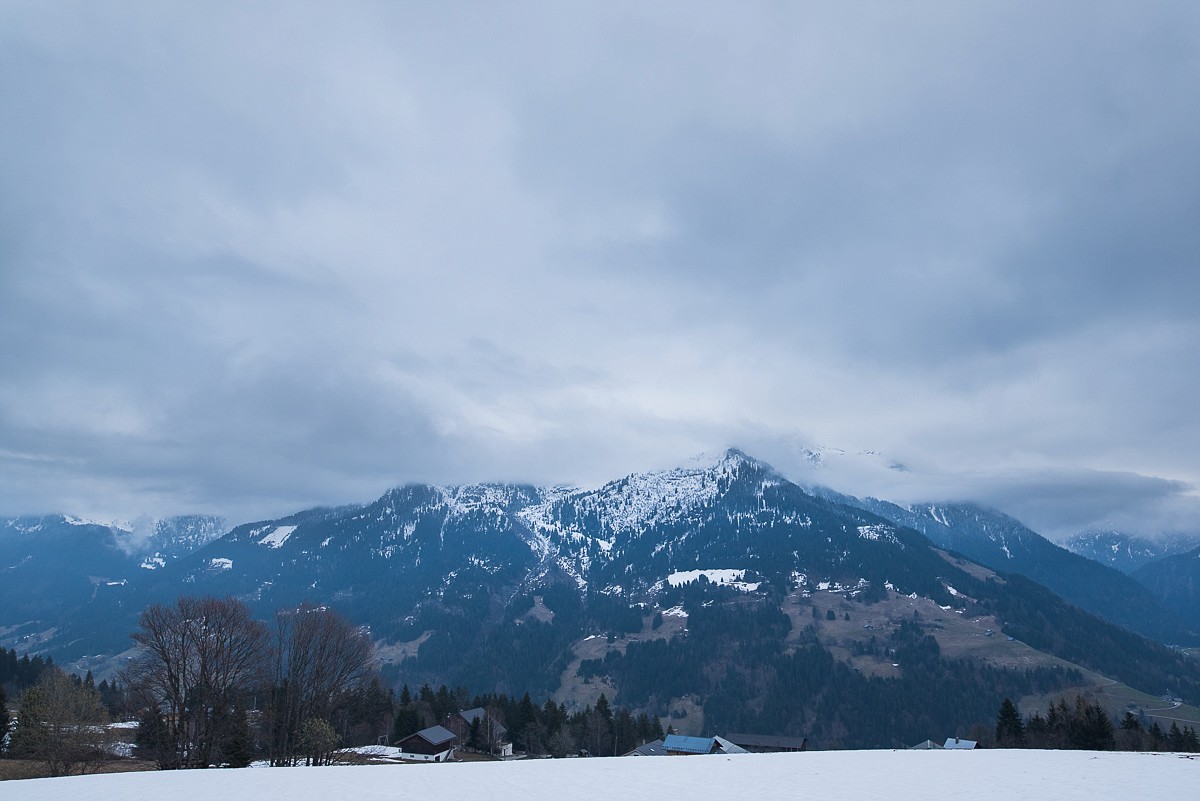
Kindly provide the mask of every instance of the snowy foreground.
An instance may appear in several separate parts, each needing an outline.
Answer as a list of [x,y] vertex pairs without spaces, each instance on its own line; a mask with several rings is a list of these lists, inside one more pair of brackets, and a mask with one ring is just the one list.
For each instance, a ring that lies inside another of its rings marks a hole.
[[0,797],[7,801],[80,801],[124,801],[153,798],[175,801],[258,801],[275,798],[299,801],[466,798],[494,801],[600,801],[679,798],[836,799],[1013,801],[1048,797],[1059,801],[1110,799],[1192,797],[1200,783],[1200,759],[1198,755],[990,750],[986,751],[852,751],[759,755],[542,760],[504,763],[256,769],[134,773],[5,782],[0,785]]

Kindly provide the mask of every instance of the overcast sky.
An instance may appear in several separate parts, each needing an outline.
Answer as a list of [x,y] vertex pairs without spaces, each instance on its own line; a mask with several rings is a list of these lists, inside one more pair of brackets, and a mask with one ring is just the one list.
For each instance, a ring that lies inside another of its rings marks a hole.
[[[0,1],[0,514],[60,511],[106,518],[207,511],[246,521],[318,504],[366,501],[405,481],[523,480],[587,485],[736,445],[800,479],[901,501],[972,498],[1001,507],[1051,536],[1098,525],[1144,531],[1200,529],[1200,2],[1002,2],[94,3]],[[805,449],[825,454],[815,470]]]

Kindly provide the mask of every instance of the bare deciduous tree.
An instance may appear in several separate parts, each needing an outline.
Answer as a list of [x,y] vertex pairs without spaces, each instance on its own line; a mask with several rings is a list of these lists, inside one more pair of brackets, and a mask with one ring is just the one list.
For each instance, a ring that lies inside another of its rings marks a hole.
[[220,735],[219,721],[228,719],[238,694],[262,680],[268,660],[270,634],[265,624],[254,619],[247,605],[235,599],[180,597],[174,606],[152,605],[142,612],[139,631],[131,635],[140,652],[125,673],[125,680],[147,706],[160,710],[163,723],[155,755],[161,768],[186,768],[209,767]]
[[367,681],[375,671],[374,650],[368,633],[329,608],[304,605],[296,609],[282,610],[276,613],[275,696],[271,704],[272,764],[294,764],[303,752],[299,739],[302,722],[312,719],[328,720],[340,695]]

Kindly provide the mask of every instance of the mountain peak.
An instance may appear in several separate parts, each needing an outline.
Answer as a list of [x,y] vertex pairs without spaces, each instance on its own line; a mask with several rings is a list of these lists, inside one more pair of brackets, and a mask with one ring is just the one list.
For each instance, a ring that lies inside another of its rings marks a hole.
[[719,452],[703,452],[687,460],[678,470],[690,471],[695,470],[707,471],[712,470],[720,471],[745,467],[755,468],[774,473],[774,469],[769,465],[747,454],[738,448],[731,447]]

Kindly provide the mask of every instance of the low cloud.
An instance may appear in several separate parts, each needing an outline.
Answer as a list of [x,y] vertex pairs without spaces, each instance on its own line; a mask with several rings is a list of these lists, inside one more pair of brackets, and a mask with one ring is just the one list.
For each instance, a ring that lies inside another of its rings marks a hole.
[[58,4],[0,8],[0,96],[6,109],[0,175],[0,514],[53,510],[127,518],[195,511],[248,520],[311,505],[365,500],[402,481],[532,480],[589,484],[736,444],[788,470],[806,469],[805,448],[886,454],[882,468],[846,470],[839,489],[906,499],[971,498],[994,504],[1051,533],[1079,526],[1186,527],[1195,510],[1198,372],[1181,367],[1200,362],[1197,212],[1200,124],[1200,9],[1186,4],[1095,4],[1087,12],[1041,4],[870,4],[859,13],[824,5],[538,4],[465,10],[353,2],[332,16],[323,5]]

